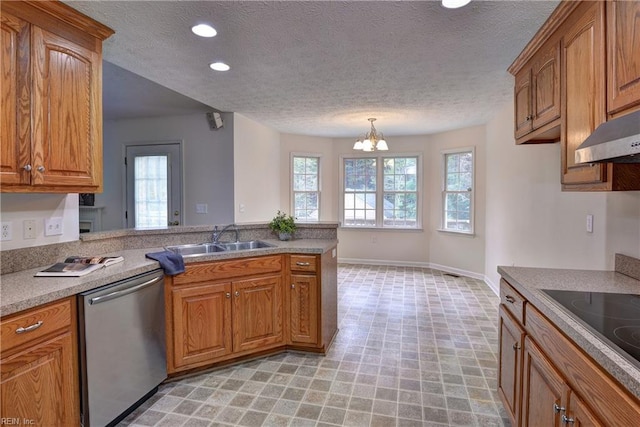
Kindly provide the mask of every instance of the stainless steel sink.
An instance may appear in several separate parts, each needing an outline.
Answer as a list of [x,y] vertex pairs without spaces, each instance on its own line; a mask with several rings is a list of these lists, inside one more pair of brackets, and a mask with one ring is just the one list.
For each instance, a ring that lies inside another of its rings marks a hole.
[[201,244],[190,244],[170,246],[166,247],[166,249],[181,255],[184,257],[204,255],[206,254],[225,251],[225,249],[215,244],[211,243],[203,243]]
[[221,252],[232,251],[249,250],[274,247],[275,245],[259,240],[254,240],[250,241],[246,241],[225,243],[212,243],[190,244],[170,246],[166,247],[166,249],[179,254],[185,257],[204,255],[212,253]]
[[226,250],[230,251],[247,250],[265,248],[274,247],[275,245],[262,241],[258,240],[253,240],[251,241],[232,242],[226,243],[218,243],[218,245]]

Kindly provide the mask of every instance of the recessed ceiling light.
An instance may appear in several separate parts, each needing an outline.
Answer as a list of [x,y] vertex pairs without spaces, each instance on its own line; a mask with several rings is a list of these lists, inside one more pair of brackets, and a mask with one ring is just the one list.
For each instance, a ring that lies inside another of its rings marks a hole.
[[225,63],[221,62],[210,63],[210,68],[216,71],[228,71],[230,68],[230,66]]
[[446,8],[459,8],[464,6],[468,4],[472,0],[442,0],[442,5]]
[[213,27],[207,24],[200,24],[193,26],[191,30],[195,34],[202,37],[212,37],[216,36],[217,32]]

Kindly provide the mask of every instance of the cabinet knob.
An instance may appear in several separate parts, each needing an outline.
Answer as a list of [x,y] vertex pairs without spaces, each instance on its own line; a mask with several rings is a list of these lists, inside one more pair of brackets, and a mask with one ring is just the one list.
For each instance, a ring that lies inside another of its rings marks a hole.
[[32,166],[29,164],[28,164],[24,166],[23,169],[28,172],[30,172],[32,170]]
[[520,346],[519,342],[515,342],[512,347],[513,347],[513,349],[517,351],[518,350],[522,347]]
[[235,291],[235,294],[234,292],[235,297],[239,297],[240,295],[239,291]]
[[291,289],[295,289],[295,284],[291,284]]
[[43,172],[45,171],[45,167],[42,165],[41,165],[36,168],[38,172]]
[[227,299],[231,298],[231,293],[229,292],[228,291],[225,295]]
[[565,408],[561,406],[560,406],[556,403],[555,402],[553,408],[555,413],[565,412]]
[[567,416],[563,414],[561,418],[563,424],[573,424],[575,420],[574,419],[574,418],[567,417]]

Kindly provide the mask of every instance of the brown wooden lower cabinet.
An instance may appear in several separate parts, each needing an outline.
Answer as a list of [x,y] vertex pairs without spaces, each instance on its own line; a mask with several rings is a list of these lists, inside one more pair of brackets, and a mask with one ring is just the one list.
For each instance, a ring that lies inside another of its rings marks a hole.
[[167,361],[169,374],[177,374],[260,353],[290,348],[319,352],[325,352],[337,330],[337,258],[331,252],[321,255],[274,255],[210,262],[187,264],[185,273],[165,279],[167,338]]
[[[529,301],[524,301],[524,315],[521,323],[505,303],[500,305],[500,348],[498,376],[498,388],[499,394],[514,426],[536,427],[541,426],[633,426],[640,425],[640,401],[614,380],[558,329]],[[501,284],[501,300],[505,293],[517,293],[504,279]],[[522,363],[518,362],[518,355],[514,355],[514,349],[522,342]]]
[[284,344],[283,322],[284,318],[284,305],[281,275],[242,280],[232,283],[233,299],[233,348],[234,352],[265,349],[271,346]]
[[318,284],[317,277],[313,275],[292,274],[289,292],[290,330],[290,343],[295,344],[317,344],[318,340]]
[[8,424],[17,419],[20,425],[27,424],[42,426],[75,426],[80,424],[78,371],[76,306],[74,298],[69,298],[3,318],[0,323],[1,329],[0,345],[2,349],[0,356],[1,384],[0,391],[0,419],[5,420],[1,424]]
[[520,407],[519,403],[520,397],[522,362],[522,351],[525,333],[523,329],[502,303],[499,309],[500,316],[499,319],[499,352],[500,358],[498,376],[498,392],[502,399],[506,410],[510,417],[513,425],[518,425],[520,417]]
[[543,425],[548,426],[559,426],[561,422],[560,409],[562,404],[563,384],[561,375],[528,336],[524,341],[523,386],[521,403],[522,407],[522,426],[534,427]]

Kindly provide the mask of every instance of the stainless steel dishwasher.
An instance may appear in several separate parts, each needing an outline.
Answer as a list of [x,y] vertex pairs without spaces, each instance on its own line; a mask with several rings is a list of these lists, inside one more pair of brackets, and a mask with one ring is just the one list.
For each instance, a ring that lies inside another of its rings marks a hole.
[[78,306],[80,318],[81,417],[83,427],[96,427],[114,424],[133,409],[157,391],[157,386],[167,378],[166,366],[164,278],[161,270],[137,276],[92,290],[79,295]]

